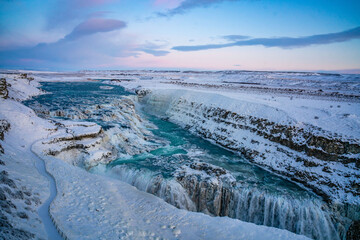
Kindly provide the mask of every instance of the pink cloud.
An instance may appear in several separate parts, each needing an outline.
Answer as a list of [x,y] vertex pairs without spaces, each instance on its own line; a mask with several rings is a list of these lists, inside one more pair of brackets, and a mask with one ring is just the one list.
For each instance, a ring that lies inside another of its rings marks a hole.
[[60,27],[65,27],[70,23],[74,23],[85,18],[89,18],[86,16],[93,14],[100,14],[104,15],[107,12],[102,11],[102,7],[115,1],[116,0],[56,0],[54,5],[48,15],[47,22],[47,29],[52,29]]
[[93,19],[88,19],[77,26],[76,26],[70,34],[66,35],[64,39],[69,40],[73,40],[79,38],[83,36],[92,34],[100,32],[108,32],[126,27],[126,23],[122,21],[113,19],[91,18]]

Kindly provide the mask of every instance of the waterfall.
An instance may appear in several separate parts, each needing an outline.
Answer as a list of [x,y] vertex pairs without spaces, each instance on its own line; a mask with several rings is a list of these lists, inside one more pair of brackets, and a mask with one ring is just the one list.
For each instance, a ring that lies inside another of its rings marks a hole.
[[[172,178],[166,179],[160,175],[156,175],[149,171],[136,169],[132,169],[124,165],[114,167],[110,170],[112,175],[119,179],[128,183],[143,191],[153,194],[163,199],[167,202],[181,209],[185,209],[191,211],[200,211],[213,216],[226,216],[248,222],[283,229],[315,239],[321,240],[330,239],[336,240],[341,239],[345,232],[345,228],[339,223],[335,224],[334,216],[329,210],[325,203],[315,198],[298,199],[291,196],[278,195],[259,190],[255,188],[234,188],[230,189],[221,185],[216,185],[204,184],[204,181],[192,182],[192,188],[190,184],[186,185]],[[210,202],[220,205],[213,208],[206,205]],[[204,195],[204,192],[213,194]],[[217,213],[214,209],[220,209]],[[207,185],[207,189],[202,188]]]
[[149,171],[132,169],[131,169],[123,165],[121,166],[117,166],[111,169],[111,172],[113,176],[136,187],[138,189],[142,191],[150,193],[163,199],[170,204],[176,207],[181,209],[185,209],[191,211],[196,211],[196,208],[194,204],[183,187],[179,183],[174,180],[170,179],[166,179],[159,175],[155,175]]
[[344,233],[337,230],[332,218],[332,214],[328,212],[325,204],[316,199],[307,199],[301,200],[290,197],[276,196],[259,191],[255,189],[242,189],[233,192],[232,199],[229,204],[231,205],[230,210],[229,217],[239,219],[247,222],[251,222],[260,225],[264,225],[288,230],[292,232],[310,237],[316,239],[339,239]]

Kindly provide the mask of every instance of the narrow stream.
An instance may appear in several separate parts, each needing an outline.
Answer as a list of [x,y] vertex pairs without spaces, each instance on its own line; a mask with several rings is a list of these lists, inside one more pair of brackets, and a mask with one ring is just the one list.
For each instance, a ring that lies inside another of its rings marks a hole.
[[55,240],[62,240],[63,238],[60,234],[56,228],[56,227],[52,220],[49,212],[50,210],[50,206],[52,202],[55,198],[57,194],[55,179],[47,172],[44,161],[37,156],[33,153],[35,156],[36,161],[35,164],[36,168],[40,174],[46,178],[49,182],[50,195],[48,199],[41,205],[38,211],[38,213],[44,225],[48,238],[48,239]]
[[[94,173],[107,175],[125,181],[143,191],[149,192],[163,199],[174,206],[191,211],[198,211],[214,216],[227,216],[249,222],[284,229],[316,239],[342,239],[346,228],[343,222],[339,221],[323,200],[311,192],[289,181],[262,169],[233,153],[225,150],[191,134],[187,131],[172,123],[148,113],[146,105],[141,108],[137,108],[137,113],[148,122],[147,127],[152,134],[147,142],[153,147],[135,154],[120,154],[118,158],[106,165],[99,165],[89,170]],[[43,83],[42,89],[52,93],[36,97],[23,103],[35,110],[42,117],[94,121],[101,125],[106,132],[113,128],[130,131],[134,120],[127,117],[125,122],[116,122],[103,116],[115,113],[113,109],[127,111],[120,106],[113,104],[117,101],[122,101],[121,97],[132,95],[119,86],[110,86],[97,82],[88,82],[84,83]],[[135,143],[135,147],[141,149],[143,145]],[[119,153],[123,145],[118,144]]]

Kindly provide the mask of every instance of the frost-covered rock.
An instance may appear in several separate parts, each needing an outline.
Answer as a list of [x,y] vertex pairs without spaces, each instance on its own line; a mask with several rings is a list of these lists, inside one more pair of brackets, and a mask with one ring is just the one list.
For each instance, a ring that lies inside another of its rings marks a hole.
[[229,212],[231,191],[236,184],[236,180],[224,169],[207,163],[195,162],[178,170],[175,174],[176,180],[185,188],[196,207],[197,211],[217,216],[228,216]]
[[[7,121],[3,119],[0,119],[0,140],[4,140],[4,136],[5,132],[7,132],[10,128],[10,123]],[[1,144],[0,145],[0,154],[5,152],[4,151],[4,150]]]
[[5,78],[0,78],[0,96],[5,99],[8,97],[7,83]]
[[61,122],[56,122],[57,130],[52,136],[42,141],[42,146],[44,154],[54,156],[63,160],[73,165],[81,166],[88,169],[100,163],[105,164],[113,160],[116,155],[116,152],[112,146],[106,142],[106,137],[105,137],[101,127],[95,123],[87,122],[81,122],[63,121]]
[[135,92],[139,98],[140,98],[144,97],[150,93],[151,93],[151,90],[147,89],[139,88],[141,89],[136,89]]

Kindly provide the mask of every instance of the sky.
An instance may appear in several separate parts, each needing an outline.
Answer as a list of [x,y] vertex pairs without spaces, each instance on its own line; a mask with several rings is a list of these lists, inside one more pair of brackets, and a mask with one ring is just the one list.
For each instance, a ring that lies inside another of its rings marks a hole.
[[40,0],[0,0],[0,69],[21,69],[62,71],[108,69],[120,70],[129,69],[168,69],[179,70],[183,69],[212,70],[264,70],[287,71],[319,71],[360,72],[360,1],[355,0],[219,0]]

